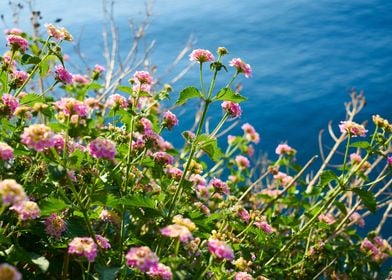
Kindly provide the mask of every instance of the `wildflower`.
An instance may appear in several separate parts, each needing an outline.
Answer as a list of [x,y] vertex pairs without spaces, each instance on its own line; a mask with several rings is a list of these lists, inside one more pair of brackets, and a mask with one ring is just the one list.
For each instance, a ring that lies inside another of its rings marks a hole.
[[203,185],[197,185],[196,188],[196,194],[199,199],[202,199],[207,200],[210,196],[210,190],[207,186]]
[[32,201],[24,200],[18,202],[11,207],[9,209],[13,210],[18,213],[20,219],[24,221],[24,220],[35,219],[39,216],[40,212],[40,210],[37,204],[38,203],[36,203]]
[[115,109],[122,108],[124,109],[128,107],[128,102],[126,98],[125,97],[118,94],[114,94],[110,96],[109,97],[106,104],[107,104],[108,107],[111,108]]
[[90,82],[90,80],[85,76],[78,74],[73,74],[72,76],[72,80],[74,84],[85,85],[89,84]]
[[195,201],[194,206],[198,209],[204,214],[207,216],[211,215],[210,214],[210,210],[207,206],[200,202],[196,202]]
[[243,129],[245,137],[247,141],[252,142],[256,144],[259,143],[260,137],[258,133],[256,131],[253,126],[248,123],[246,123],[240,127]]
[[150,248],[146,246],[141,246],[143,247],[132,247],[128,252],[126,255],[126,264],[131,267],[136,268],[143,272],[148,272],[152,267],[156,267],[159,263],[159,259],[157,255],[153,252],[152,252]]
[[387,160],[387,164],[390,166],[392,166],[392,156],[388,156]]
[[229,53],[227,49],[224,47],[218,47],[217,52],[220,56],[223,56],[228,54]]
[[236,211],[237,216],[242,220],[247,223],[249,223],[250,219],[250,217],[249,213],[246,209],[242,207],[238,207]]
[[101,138],[97,138],[88,144],[87,148],[91,156],[97,159],[103,158],[113,160],[116,153],[116,144],[113,142],[109,140]]
[[253,225],[255,225],[266,233],[269,234],[271,234],[273,231],[273,229],[267,222],[263,221],[257,221],[253,223],[255,224]]
[[31,115],[32,108],[28,106],[22,105],[20,106],[18,106],[14,112],[14,114],[13,115],[22,119],[29,119],[29,121],[32,117],[32,113]]
[[137,83],[142,84],[147,84],[151,85],[153,82],[152,76],[146,71],[136,71],[134,75],[134,79],[135,79]]
[[359,164],[362,160],[362,157],[357,153],[354,153],[350,154],[350,159],[351,163],[355,165],[355,164]]
[[201,185],[205,186],[207,182],[205,178],[202,176],[198,174],[193,174],[189,177],[189,181],[194,183],[196,185]]
[[68,245],[68,253],[71,254],[75,254],[79,256],[85,256],[89,262],[94,262],[98,252],[97,246],[94,242],[92,238],[88,237],[75,237]]
[[147,275],[153,279],[170,280],[173,278],[172,273],[170,267],[167,266],[161,263],[159,263],[155,266],[153,266],[147,271]]
[[174,157],[169,154],[165,152],[156,152],[153,156],[154,160],[159,164],[164,165],[170,164],[171,166],[174,162]]
[[252,157],[254,155],[255,151],[253,145],[249,145],[246,150],[245,152],[246,152],[248,156]]
[[13,51],[20,50],[24,53],[27,49],[29,45],[28,41],[24,38],[18,35],[17,35],[12,34],[7,36],[7,44],[12,47],[11,48]]
[[244,62],[239,58],[233,58],[229,63],[229,65],[234,67],[236,68],[238,73],[244,73],[246,78],[248,78],[252,76],[252,70],[250,65]]
[[173,224],[165,227],[160,230],[161,234],[168,237],[175,238],[179,238],[181,242],[186,243],[192,239],[193,239],[192,233],[190,231],[187,226],[177,224]]
[[229,145],[233,145],[235,142],[237,138],[237,137],[232,135],[228,135],[227,137],[227,141]]
[[150,120],[144,117],[139,120],[139,126],[142,130],[142,132],[152,131],[152,124]]
[[182,177],[183,173],[183,171],[178,168],[175,167],[170,165],[167,165],[165,169],[165,174],[171,179],[173,179],[177,181]]
[[14,89],[15,88],[22,86],[28,78],[28,74],[24,71],[20,71],[16,70],[12,72],[12,78],[11,82],[10,82]]
[[178,121],[179,122],[175,114],[174,114],[170,111],[168,111],[164,113],[163,120],[163,125],[169,129],[170,131],[174,126],[178,125]]
[[365,225],[365,221],[364,220],[358,212],[353,212],[350,217],[350,220],[356,223],[361,227],[363,227]]
[[12,146],[11,148],[7,143],[0,142],[0,160],[8,161],[13,159],[14,157],[13,150]]
[[5,70],[15,71],[16,69],[16,61],[13,59],[11,59],[11,54],[10,52],[6,52],[2,57],[2,69]]
[[196,226],[191,220],[187,218],[183,218],[183,216],[181,215],[175,215],[172,220],[175,224],[184,226],[188,228],[190,232],[196,230]]
[[60,134],[55,134],[53,137],[54,147],[57,151],[61,151],[63,150],[65,145],[65,141],[64,137]]
[[54,139],[54,135],[51,129],[47,126],[43,124],[35,124],[28,127],[25,127],[24,130],[23,134],[21,136],[21,143],[25,144],[26,146],[39,152],[52,147],[55,145]]
[[94,67],[93,71],[100,73],[104,72],[106,70],[105,67],[98,64],[97,63]]
[[60,239],[61,236],[63,232],[65,232],[67,228],[65,221],[58,215],[56,213],[52,213],[45,221],[45,229],[46,233],[50,235],[55,237],[56,239]]
[[239,258],[232,262],[232,263],[237,269],[247,271],[245,270],[249,270],[250,266],[252,265],[252,261],[248,261],[242,257]]
[[290,156],[295,154],[296,152],[297,151],[288,145],[286,144],[279,144],[276,149],[276,151],[275,149],[276,154],[280,155],[284,155],[285,154],[290,155]]
[[119,225],[121,220],[119,216],[116,212],[105,209],[103,209],[100,214],[99,217],[100,220],[104,221],[108,221],[113,224],[115,225]]
[[56,74],[55,78],[56,80],[65,84],[71,84],[73,80],[73,78],[72,74],[67,71],[62,65],[57,65],[55,68],[55,74]]
[[6,93],[2,95],[2,101],[5,106],[8,107],[12,115],[15,111],[19,105],[19,99],[9,94],[6,94]]
[[3,32],[7,35],[12,35],[10,34],[16,35],[20,35],[24,32],[21,29],[17,28],[10,28],[12,29],[7,29]]
[[293,178],[285,173],[281,172],[279,172],[272,177],[279,182],[283,187],[286,187],[293,179]]
[[218,258],[222,259],[226,259],[230,261],[234,259],[234,253],[231,247],[223,241],[218,240],[214,239],[210,239],[208,242],[208,246],[209,250],[212,254]]
[[339,126],[341,133],[348,133],[352,136],[354,137],[358,136],[365,137],[366,135],[367,130],[364,127],[364,126],[351,121],[341,121],[341,123]]
[[96,235],[96,239],[99,247],[100,246],[103,249],[107,249],[111,248],[111,246],[108,239],[100,235]]
[[320,221],[329,225],[332,225],[336,221],[334,216],[330,213],[326,213],[328,214],[320,214],[318,217],[319,221]]
[[1,264],[0,265],[0,280],[20,280],[22,279],[22,275],[14,266],[10,265],[7,263],[3,263]]
[[222,109],[232,118],[236,118],[241,116],[242,112],[240,105],[237,103],[229,101],[224,101],[221,105]]
[[245,157],[241,155],[237,155],[235,159],[235,161],[239,169],[242,170],[250,167],[250,163],[248,159]]
[[15,204],[19,202],[27,199],[27,197],[22,186],[12,179],[6,179],[0,182],[0,194],[2,197],[2,202],[4,205]]
[[195,61],[201,63],[207,62],[211,62],[215,60],[214,56],[213,55],[210,51],[203,49],[196,49],[192,51],[189,57],[190,57],[190,61]]
[[217,193],[222,194],[229,194],[230,192],[228,185],[219,179],[217,178],[213,178],[210,182],[210,186],[212,186]]
[[49,35],[49,36],[53,37],[58,40],[61,40],[72,41],[73,39],[72,35],[64,28],[60,28],[55,26],[52,24],[45,24],[45,26]]
[[234,280],[251,280],[254,278],[251,275],[246,272],[239,272],[235,274],[235,276]]

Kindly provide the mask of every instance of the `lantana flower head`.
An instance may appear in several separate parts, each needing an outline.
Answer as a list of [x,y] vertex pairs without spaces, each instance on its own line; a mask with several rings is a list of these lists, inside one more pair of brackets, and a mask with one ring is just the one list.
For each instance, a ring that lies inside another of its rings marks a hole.
[[13,266],[7,263],[4,263],[0,264],[0,280],[21,280],[22,278],[22,274]]
[[229,65],[234,67],[236,68],[238,73],[244,73],[245,77],[248,78],[252,76],[252,70],[250,65],[244,62],[239,58],[233,58],[229,63]]
[[287,173],[281,172],[279,171],[278,173],[273,176],[273,178],[279,182],[283,187],[286,187],[293,179],[293,177],[286,174]]
[[352,121],[341,121],[340,125],[339,126],[341,133],[348,133],[352,136],[354,137],[358,136],[365,137],[368,130],[366,130],[364,126],[356,123]]
[[174,157],[171,155],[165,152],[156,152],[153,156],[154,160],[159,164],[164,165],[170,164],[171,166],[174,162]]
[[251,280],[254,278],[251,275],[246,272],[237,272],[235,275],[234,280]]
[[151,85],[153,83],[153,79],[151,75],[146,71],[136,71],[134,75],[134,79],[137,80],[135,81],[141,84],[147,84]]
[[68,253],[71,254],[75,254],[79,256],[85,256],[89,262],[94,262],[98,252],[97,246],[94,242],[92,238],[88,237],[75,237],[68,245]]
[[123,96],[119,94],[113,94],[108,97],[107,103],[106,103],[109,108],[113,108],[115,109],[122,108],[124,109],[128,107],[128,100]]
[[4,30],[4,34],[9,35],[13,34],[14,35],[20,35],[24,32],[21,29],[17,28],[12,28]]
[[98,159],[102,158],[105,159],[113,160],[116,153],[116,144],[110,140],[101,138],[97,138],[88,144],[87,148],[91,156]]
[[241,116],[242,112],[240,105],[237,103],[229,101],[224,101],[221,105],[222,109],[226,111],[229,115],[232,118],[236,118]]
[[365,221],[362,217],[358,212],[353,212],[350,217],[350,221],[355,222],[358,226],[363,227],[365,225]]
[[65,84],[71,84],[73,81],[73,75],[61,65],[57,65],[55,68],[55,78],[56,80]]
[[60,28],[53,25],[54,24],[47,23],[46,25],[45,23],[46,30],[47,28],[48,35],[58,40],[61,40],[72,41],[73,39],[72,35],[68,32],[68,30],[64,28]]
[[44,150],[55,146],[54,138],[54,134],[51,129],[47,126],[43,124],[34,124],[32,125],[24,128],[24,132],[21,136],[21,143],[25,144],[26,146],[39,152],[44,151]]
[[215,256],[220,259],[226,259],[230,261],[234,259],[234,253],[231,247],[223,241],[214,239],[210,239],[208,242],[208,247],[210,252]]
[[188,231],[192,231],[196,230],[196,225],[190,219],[186,218],[185,218],[181,215],[175,215],[172,220],[173,222],[173,223],[187,227],[190,230]]
[[152,266],[147,273],[148,276],[152,279],[167,280],[171,280],[173,277],[170,267],[167,266],[161,263],[159,263],[155,266]]
[[250,167],[250,163],[248,159],[249,158],[245,158],[247,157],[241,155],[237,155],[235,159],[235,161],[239,169],[242,170]]
[[100,235],[96,235],[96,239],[99,247],[100,246],[103,249],[109,249],[111,248],[111,244],[110,244],[108,239]]
[[23,201],[18,202],[11,207],[9,209],[13,210],[18,213],[19,217],[19,219],[23,221],[25,220],[29,220],[36,219],[38,216],[39,218],[40,210],[37,203],[32,201],[27,200],[23,200]]
[[167,178],[173,179],[177,181],[182,177],[183,173],[184,172],[180,169],[171,165],[167,165],[164,171],[165,171],[165,174],[169,177]]
[[210,186],[214,188],[215,192],[221,194],[229,194],[230,192],[230,190],[227,184],[221,180],[217,178],[213,178],[210,182]]
[[211,62],[215,60],[214,56],[213,55],[210,51],[203,49],[196,49],[192,51],[189,57],[190,57],[190,61],[195,61],[201,63],[207,62]]
[[126,255],[126,264],[131,267],[136,268],[143,272],[148,272],[152,267],[156,267],[157,266],[159,262],[159,258],[158,257],[150,248],[146,246],[141,246],[143,247],[132,247],[128,252]]
[[90,83],[89,77],[88,79],[86,76],[78,74],[73,74],[72,76],[72,80],[74,84],[79,85],[86,85]]
[[290,146],[286,144],[279,144],[274,152],[279,155],[285,155],[283,154],[290,155],[294,155],[296,152],[296,150]]
[[61,235],[66,231],[67,227],[65,222],[58,214],[54,213],[52,213],[45,221],[45,229],[46,233],[56,238],[56,239],[60,239]]
[[11,114],[15,112],[15,111],[19,105],[19,101],[18,98],[9,94],[6,93],[2,95],[2,103],[10,109]]
[[258,221],[254,222],[254,224],[255,225],[266,233],[269,234],[271,234],[273,232],[273,228],[265,221]]
[[193,239],[192,233],[190,231],[187,226],[177,224],[173,224],[165,227],[160,230],[161,234],[168,237],[175,238],[179,238],[180,241],[184,243],[186,243]]
[[17,35],[12,34],[7,36],[7,44],[12,47],[10,48],[13,50],[20,50],[24,53],[27,49],[29,45],[28,41],[24,38],[18,35]]
[[2,202],[4,205],[15,204],[19,202],[27,199],[26,193],[21,185],[17,183],[14,179],[6,179],[2,181],[0,181],[0,194],[2,198]]
[[174,126],[178,125],[178,121],[179,123],[177,116],[170,111],[166,111],[163,116],[164,126],[168,128],[170,131]]
[[28,75],[27,72],[23,71],[16,70],[12,72],[12,77],[11,84],[16,88],[22,86],[24,82],[28,79]]
[[318,217],[319,221],[320,221],[329,225],[331,225],[335,223],[336,221],[335,217],[330,213],[326,213],[328,214],[320,214]]
[[258,144],[260,140],[260,136],[259,135],[256,131],[254,127],[248,123],[246,123],[241,126],[242,130],[243,128],[244,134],[244,135],[247,141],[252,142],[256,144]]
[[13,159],[14,157],[13,150],[14,149],[7,144],[8,143],[0,142],[0,160],[7,161],[9,161]]

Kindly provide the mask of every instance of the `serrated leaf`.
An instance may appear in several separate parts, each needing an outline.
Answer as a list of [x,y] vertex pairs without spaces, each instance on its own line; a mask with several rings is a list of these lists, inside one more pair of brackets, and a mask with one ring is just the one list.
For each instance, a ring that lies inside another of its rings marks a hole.
[[351,190],[356,193],[361,199],[363,203],[369,211],[373,213],[373,215],[376,211],[376,206],[377,204],[375,196],[369,191],[358,188],[355,188]]
[[193,87],[187,87],[180,92],[180,95],[178,99],[175,104],[178,105],[184,104],[186,101],[192,98],[203,98],[202,94],[201,93],[197,88]]
[[200,145],[200,147],[212,160],[216,162],[217,161],[223,156],[223,151],[219,148],[218,144],[217,139],[208,137],[207,135],[203,134],[196,139],[196,140]]
[[126,93],[131,94],[133,93],[133,88],[129,86],[118,86],[117,88],[118,90]]
[[154,200],[150,198],[140,195],[134,195],[130,196],[127,196],[120,199],[119,199],[117,204],[124,205],[124,206],[137,207],[155,209],[156,207],[156,205]]
[[224,88],[220,90],[214,99],[215,100],[230,101],[238,103],[245,101],[247,98],[237,93],[233,90],[230,88]]
[[319,183],[321,187],[322,187],[328,184],[332,181],[337,180],[338,178],[334,172],[330,170],[327,170],[323,172],[320,177],[320,181]]
[[20,102],[21,104],[26,105],[32,106],[36,103],[38,102],[42,103],[45,102],[45,99],[41,96],[37,94],[32,93],[24,96],[23,97]]
[[360,141],[358,142],[353,143],[349,146],[352,147],[357,148],[366,149],[370,147],[370,144],[366,141]]
[[36,56],[32,56],[28,54],[24,54],[21,59],[21,63],[22,65],[31,64],[37,64],[41,62],[41,59],[40,58]]
[[54,213],[59,212],[67,208],[71,208],[70,207],[67,203],[62,200],[57,198],[52,197],[45,200],[40,203],[41,215],[44,216]]

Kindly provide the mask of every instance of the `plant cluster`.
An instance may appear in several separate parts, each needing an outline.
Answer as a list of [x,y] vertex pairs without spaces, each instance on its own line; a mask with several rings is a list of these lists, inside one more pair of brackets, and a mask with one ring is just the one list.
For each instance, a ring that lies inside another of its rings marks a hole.
[[[322,163],[317,172],[308,172],[316,156],[303,167],[296,163],[297,150],[282,142],[276,149],[276,159],[261,167],[252,160],[256,144],[260,141],[260,135],[250,123],[242,124],[243,135],[228,135],[225,150],[217,141],[228,121],[242,115],[240,103],[246,100],[233,84],[240,75],[251,78],[252,68],[238,57],[225,62],[229,51],[219,47],[216,55],[207,50],[197,49],[190,54],[190,60],[199,67],[199,86],[190,86],[180,92],[176,105],[181,106],[191,99],[198,100],[202,105],[197,128],[183,131],[184,148],[177,148],[162,137],[162,132],[180,124],[174,112],[161,109],[162,101],[172,96],[171,87],[167,85],[158,90],[150,73],[142,70],[136,71],[127,84],[116,87],[119,93],[103,95],[105,67],[96,64],[88,74],[70,74],[61,49],[62,43],[72,40],[72,35],[64,28],[47,24],[47,40],[33,38],[18,29],[6,30],[8,51],[1,57],[0,84],[0,279],[47,279],[316,279],[321,276],[331,279],[371,279],[380,273],[381,265],[392,253],[391,246],[379,234],[391,208],[390,192],[392,163],[390,148],[392,126],[387,120],[377,115],[372,118],[376,128],[370,132],[361,124],[354,122],[354,118],[364,105],[364,97],[353,92],[351,102],[346,104],[347,118],[336,128],[328,127],[334,143],[327,156],[322,155]],[[367,214],[386,207],[379,226],[362,237],[357,232],[357,226],[364,227]],[[211,104],[221,102],[222,117],[210,133],[205,127]],[[207,64],[212,74],[207,87],[204,72]],[[217,79],[228,80],[224,88],[216,88]],[[331,159],[342,160],[332,165]]]

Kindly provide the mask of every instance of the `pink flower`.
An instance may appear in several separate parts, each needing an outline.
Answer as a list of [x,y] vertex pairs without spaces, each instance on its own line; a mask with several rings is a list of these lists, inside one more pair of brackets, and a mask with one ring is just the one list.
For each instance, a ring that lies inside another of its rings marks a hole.
[[55,213],[52,213],[45,221],[45,229],[46,233],[50,235],[55,237],[56,239],[60,239],[60,238],[64,231],[66,231],[67,227],[65,222],[60,216]]
[[17,35],[12,34],[7,36],[7,44],[12,47],[10,48],[13,50],[20,50],[24,53],[27,49],[29,45],[28,41],[24,38],[18,35]]
[[55,68],[55,74],[56,74],[55,78],[56,80],[65,84],[71,84],[73,80],[73,78],[72,74],[67,71],[62,65],[57,65]]
[[27,197],[22,186],[12,179],[6,179],[0,182],[0,194],[2,197],[2,202],[4,205],[15,204],[22,201],[27,199]]
[[236,118],[241,116],[242,112],[240,105],[237,103],[229,101],[224,101],[221,105],[221,106],[231,117],[232,118]]
[[39,216],[40,212],[40,210],[37,204],[38,203],[36,203],[32,201],[25,200],[18,202],[11,207],[9,209],[13,210],[18,213],[20,219],[22,220],[26,220],[35,219]]
[[64,28],[60,28],[55,26],[52,24],[45,24],[46,30],[47,28],[48,35],[60,41],[61,40],[72,41],[73,39],[72,35]]
[[174,162],[174,157],[169,154],[165,152],[156,152],[153,156],[154,160],[159,164],[165,165],[170,164],[171,166]]
[[253,225],[255,225],[266,233],[269,234],[271,234],[273,231],[273,229],[267,222],[263,221],[257,221],[253,223],[255,224]]
[[254,278],[251,275],[246,272],[239,272],[235,274],[235,276],[234,280],[251,280]]
[[241,207],[238,209],[237,209],[236,213],[238,217],[242,220],[247,223],[249,223],[250,219],[251,218],[249,213],[245,208]]
[[230,193],[230,189],[229,189],[228,185],[219,179],[217,178],[213,178],[210,182],[210,186],[212,186],[217,193],[222,194],[228,194]]
[[43,124],[35,124],[28,127],[25,127],[24,130],[23,134],[21,136],[21,143],[25,144],[28,148],[36,150],[38,152],[44,151],[44,150],[55,146],[54,137],[54,135],[51,129],[47,126]]
[[358,212],[353,212],[351,216],[350,215],[350,220],[356,223],[361,227],[363,227],[365,225],[365,221],[364,220]]
[[19,105],[19,100],[15,97],[9,94],[5,93],[2,96],[2,100],[3,104],[9,108],[12,114],[13,114]]
[[234,67],[236,68],[238,73],[244,73],[246,78],[247,78],[251,77],[252,73],[252,70],[250,65],[244,62],[239,58],[233,58],[229,63],[229,65]]
[[149,275],[151,279],[171,280],[173,276],[172,275],[171,268],[161,263],[159,263],[155,266],[152,266],[147,273],[147,275]]
[[237,155],[235,159],[235,161],[239,169],[242,170],[250,167],[250,163],[248,159],[245,157],[241,155]]
[[352,136],[354,137],[358,136],[365,137],[368,130],[365,129],[364,126],[351,121],[341,121],[341,123],[339,126],[341,133],[348,133]]
[[362,160],[362,157],[357,153],[354,153],[350,154],[350,159],[351,163],[355,165],[355,164],[359,164]]
[[107,106],[110,108],[118,109],[119,108],[124,108],[124,109],[128,107],[128,102],[126,98],[125,97],[118,94],[112,94],[114,95],[110,95],[107,101]]
[[232,135],[228,135],[227,137],[227,141],[229,145],[233,145],[235,142],[237,138],[237,137]]
[[294,178],[290,176],[285,173],[281,172],[278,172],[278,173],[274,175],[274,179],[277,180],[283,187],[287,186],[292,180]]
[[192,233],[190,231],[187,227],[183,225],[173,224],[165,227],[160,230],[161,234],[168,237],[175,238],[179,238],[181,242],[186,243],[193,239]]
[[149,247],[145,246],[141,246],[143,247],[134,247],[130,249],[126,255],[126,264],[131,267],[136,268],[143,272],[148,272],[152,267],[156,267],[157,266],[159,262],[159,258],[158,257],[155,253],[151,251]]
[[234,253],[231,247],[224,242],[219,240],[214,239],[210,239],[208,242],[209,251],[218,258],[222,259],[226,259],[230,261],[234,259]]
[[259,143],[260,139],[260,137],[258,133],[256,131],[253,126],[248,123],[246,123],[240,127],[243,129],[245,138],[247,141],[252,142],[256,144]]
[[134,79],[140,84],[147,84],[151,85],[153,82],[152,76],[146,71],[136,71],[134,75]]
[[15,87],[19,87],[23,85],[23,84],[28,78],[28,74],[24,71],[18,71],[16,70],[12,72],[12,82]]
[[276,154],[281,155],[285,154],[290,155],[294,155],[296,152],[297,151],[288,145],[286,144],[279,144],[276,149],[276,151],[275,149]]
[[94,67],[93,71],[98,72],[96,73],[101,73],[105,71],[106,70],[105,67],[98,64],[97,63]]
[[392,156],[388,156],[387,160],[387,164],[390,166],[392,166]]
[[108,211],[110,210],[103,209],[100,214],[99,217],[99,219],[106,222],[107,221],[115,225],[119,225],[121,220],[117,213],[113,211]]
[[190,61],[195,61],[201,63],[207,62],[211,62],[215,60],[214,56],[213,55],[210,51],[203,49],[196,49],[192,51],[189,57],[190,57]]
[[13,148],[8,145],[8,144],[1,142],[0,143],[0,160],[8,161],[14,159]]
[[100,235],[96,235],[96,239],[99,247],[101,247],[103,249],[107,249],[111,248],[111,246],[108,239]]
[[167,111],[166,113],[165,111],[163,118],[163,122],[164,126],[168,128],[170,131],[174,126],[178,125],[178,121],[179,122],[175,114],[174,115],[171,111]]
[[97,246],[94,242],[92,238],[88,237],[75,237],[68,245],[68,253],[71,254],[75,254],[79,256],[85,256],[89,262],[94,262],[98,252]]
[[12,29],[7,29],[3,32],[7,35],[20,35],[24,32],[21,29],[17,28],[10,28]]
[[60,134],[56,134],[53,136],[54,148],[58,151],[62,151],[64,149],[65,141],[64,137]]
[[88,144],[87,148],[91,156],[98,159],[102,158],[105,159],[113,160],[116,153],[116,144],[113,142],[109,140],[101,138],[97,138]]
[[90,83],[90,80],[85,76],[78,74],[73,74],[72,76],[72,80],[74,84],[86,85]]
[[4,263],[0,264],[0,279],[3,280],[20,280],[22,279],[22,275],[14,266],[10,265],[7,263]]
[[336,222],[335,217],[330,213],[326,213],[328,214],[320,214],[318,217],[319,221],[320,221],[329,225],[331,225]]
[[56,108],[60,111],[66,116],[68,116],[77,115],[81,117],[85,117],[88,116],[88,106],[84,103],[81,101],[77,100],[74,98],[61,98],[60,100],[55,102],[54,104]]
[[183,171],[178,168],[175,167],[170,165],[166,165],[168,166],[165,169],[165,174],[169,177],[167,178],[173,179],[177,181],[182,177],[183,173]]

